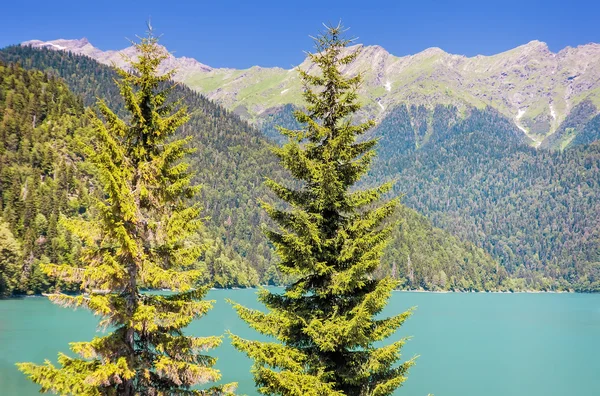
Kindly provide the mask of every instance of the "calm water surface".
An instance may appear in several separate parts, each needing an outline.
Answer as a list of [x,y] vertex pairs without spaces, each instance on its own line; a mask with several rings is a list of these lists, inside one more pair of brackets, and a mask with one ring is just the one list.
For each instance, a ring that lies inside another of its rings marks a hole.
[[[394,314],[416,305],[417,311],[390,341],[406,336],[414,336],[404,349],[404,357],[420,356],[405,385],[395,394],[417,396],[432,393],[436,396],[541,396],[600,395],[600,295],[558,294],[439,294],[395,292],[385,313]],[[15,363],[21,361],[43,362],[45,358],[55,360],[58,351],[68,352],[68,342],[90,340],[96,330],[97,318],[85,310],[73,310],[57,307],[42,297],[0,301],[0,396],[37,395],[38,388],[16,370]],[[190,335],[220,335],[227,330],[247,338],[261,338],[239,320],[225,299],[229,298],[252,307],[259,307],[253,290],[216,290],[210,292],[209,298],[216,300],[215,308],[204,318],[193,323],[189,328]],[[252,362],[233,348],[226,341],[212,353],[219,358],[217,366],[222,372],[224,381],[238,381],[240,394],[256,395],[249,369]]]

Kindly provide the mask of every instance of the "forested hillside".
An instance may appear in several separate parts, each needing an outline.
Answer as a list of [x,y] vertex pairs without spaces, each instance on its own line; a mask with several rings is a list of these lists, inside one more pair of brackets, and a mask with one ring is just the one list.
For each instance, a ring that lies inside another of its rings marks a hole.
[[[90,137],[82,100],[72,94],[61,78],[35,70],[28,71],[14,64],[6,65],[0,63],[0,215],[7,245],[10,237],[18,241],[18,245],[11,244],[11,264],[10,277],[1,288],[0,294],[21,293],[42,293],[55,285],[37,269],[41,262],[74,264],[78,258],[79,243],[60,222],[60,217],[85,216],[90,204],[90,192],[94,190],[93,170],[83,159],[80,142]],[[203,240],[211,242],[201,265],[207,265],[207,279],[222,287],[257,285],[259,281],[257,271],[233,249],[242,249],[248,245],[231,243],[226,238],[235,239],[235,233],[227,230],[229,224],[224,220],[224,230],[217,238],[215,228],[206,231]],[[210,187],[215,184],[211,179],[215,174],[206,171],[198,177],[212,182],[202,193],[210,203],[211,198],[227,205],[227,195],[215,193]],[[230,163],[220,158],[216,150],[208,150],[202,145],[196,145],[201,155],[196,158],[217,163]],[[207,116],[196,108],[194,120],[198,121]],[[224,171],[235,177],[232,170],[223,165]],[[223,216],[233,217],[236,213],[224,211]],[[251,214],[258,218],[260,213],[252,210]],[[269,258],[270,250],[266,248],[265,256]],[[57,285],[64,289],[70,285]],[[222,200],[215,199],[218,194]],[[200,171],[206,168],[196,167]]]
[[58,221],[62,213],[67,216],[85,216],[90,203],[90,186],[86,169],[82,165],[78,144],[89,132],[83,117],[84,107],[80,99],[71,93],[61,80],[38,71],[27,71],[13,64],[7,65],[0,63],[0,226],[3,236],[0,248],[6,280],[0,286],[0,295],[29,292],[39,293],[46,290],[49,285],[48,281],[39,269],[40,262],[59,262],[74,264],[78,253],[78,244]]
[[[590,102],[582,102],[565,121],[557,133],[579,129],[570,146],[562,151],[550,144],[534,149],[525,135],[510,121],[493,109],[470,109],[466,114],[451,106],[437,106],[432,110],[422,106],[400,106],[393,110],[370,135],[379,138],[378,154],[365,185],[395,179],[394,195],[402,194],[403,203],[423,214],[436,226],[489,252],[501,266],[493,274],[519,279],[499,280],[514,289],[558,289],[573,288],[583,291],[596,291],[600,289],[600,141],[600,117],[594,116],[596,109]],[[264,125],[271,132],[271,124],[279,121],[289,128],[297,127],[291,116],[293,108],[289,105],[267,118]],[[413,274],[406,266],[408,254],[404,254],[397,271],[403,278]],[[438,284],[432,279],[436,272],[428,272],[426,284]],[[563,135],[553,141],[560,142],[566,140]]]
[[448,290],[475,290],[479,291],[488,290],[524,290],[525,286],[522,281],[511,278],[503,267],[482,249],[469,242],[464,242],[447,232],[433,226],[429,220],[406,206],[401,206],[396,215],[399,227],[393,231],[390,246],[384,253],[382,261],[387,264],[378,270],[379,275],[388,274],[401,280],[405,289],[419,289],[443,291]]
[[[203,185],[201,197],[207,217],[208,228],[203,236],[212,246],[202,259],[207,266],[207,280],[221,287],[246,286],[260,283],[277,284],[283,281],[273,265],[273,252],[262,232],[260,225],[267,221],[263,211],[259,209],[257,200],[270,198],[262,183],[264,176],[285,177],[268,149],[269,143],[260,133],[234,115],[184,87],[177,87],[176,94],[184,97],[193,117],[180,133],[192,135],[192,143],[198,150],[191,159],[197,182]],[[411,288],[466,289],[498,288],[504,277],[496,274],[496,266],[492,258],[482,250],[467,244],[432,226],[429,222],[411,210],[403,209],[403,224],[394,233],[394,242],[390,244],[381,272],[394,273],[398,278],[407,275],[402,271],[409,263],[412,270],[411,280],[404,286]],[[77,99],[79,112],[75,117],[84,126],[83,105],[93,105],[97,97],[103,97],[112,108],[122,108],[113,80],[115,74],[110,68],[85,57],[62,52],[24,47],[10,47],[0,51],[0,59],[4,62],[17,62],[26,68],[43,70],[53,76],[62,77],[73,91],[82,97]],[[57,209],[57,213],[68,215],[85,215],[89,198],[84,194],[82,199],[73,191],[73,201],[84,200],[83,208],[70,212]],[[6,219],[19,241],[23,239],[13,221]],[[19,123],[31,124],[31,118],[24,117]],[[23,189],[23,183],[15,183],[15,190]],[[30,231],[33,239],[40,237],[37,232]],[[34,259],[48,260],[49,258],[33,255]],[[28,288],[29,293],[44,290]],[[447,281],[442,283],[443,273],[447,275]],[[2,95],[12,88],[4,87]],[[74,180],[85,180],[74,175]],[[19,200],[14,206],[24,205]],[[76,251],[66,247],[65,252]],[[41,72],[30,72],[42,76]],[[511,287],[506,282],[504,288]]]
[[465,119],[461,119],[454,108],[439,106],[426,117],[415,117],[414,109],[399,107],[378,128],[375,134],[381,137],[378,157],[371,173],[371,181],[396,179],[395,192],[404,194],[403,202],[430,218],[434,224],[483,248],[494,256],[509,273],[525,280],[530,287],[543,288],[557,281],[560,286],[570,284],[580,290],[597,290],[600,285],[600,142],[571,148],[563,151],[536,150],[527,145],[522,135],[511,122],[493,110],[472,110]]
[[[258,208],[257,198],[265,198],[266,190],[261,186],[265,174],[276,174],[278,170],[266,142],[260,133],[224,109],[183,86],[177,86],[174,96],[183,98],[192,115],[191,119],[179,133],[185,135],[192,135],[192,146],[198,150],[190,160],[196,175],[195,182],[204,185],[200,197],[203,202],[212,234],[225,246],[245,257],[244,263],[252,263],[261,277],[272,263],[272,253],[261,233],[257,231],[266,218]],[[18,62],[25,67],[38,69],[63,78],[73,92],[80,96],[86,105],[93,105],[98,98],[103,98],[111,108],[122,109],[122,103],[114,79],[117,75],[112,69],[89,58],[68,53],[27,47],[10,47],[0,51],[0,60],[7,62]],[[227,273],[238,273],[238,267],[229,262],[223,264]],[[254,283],[243,283],[235,286],[256,284],[257,274],[250,274],[249,279],[255,279]]]
[[596,106],[591,100],[585,100],[574,107],[562,123],[560,124],[555,133],[547,137],[541,144],[540,148],[545,148],[562,150],[568,147],[572,147],[580,145],[588,144],[596,140],[600,139],[600,115]]

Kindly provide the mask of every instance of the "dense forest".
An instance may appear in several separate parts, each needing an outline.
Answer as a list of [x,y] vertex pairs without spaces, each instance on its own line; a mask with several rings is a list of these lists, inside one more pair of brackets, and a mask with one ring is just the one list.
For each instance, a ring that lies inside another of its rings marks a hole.
[[[432,110],[422,106],[400,106],[391,111],[369,136],[379,138],[378,155],[363,187],[389,180],[396,181],[393,196],[401,195],[404,204],[427,217],[434,225],[463,240],[469,241],[492,255],[499,267],[493,270],[488,290],[493,283],[505,285],[499,289],[518,290],[522,289],[600,291],[600,144],[598,140],[600,117],[593,116],[595,109],[590,102],[582,102],[565,120],[558,132],[575,128],[580,131],[567,149],[557,151],[551,143],[537,150],[531,147],[525,135],[508,119],[492,109],[472,109],[464,115],[452,106],[437,106]],[[283,107],[278,114],[269,114],[264,124],[272,132],[272,124],[281,120],[287,128],[297,127],[291,117],[293,107]],[[431,289],[447,273],[439,274],[434,282],[434,264],[423,268],[431,272],[423,280]],[[406,268],[407,257],[405,253],[395,271],[408,280],[414,274]],[[487,268],[484,261],[478,260],[478,269]],[[395,243],[398,247],[402,238],[397,238]],[[383,262],[391,262],[388,254]]]
[[[463,121],[453,108],[439,107],[432,113],[423,108],[402,108],[393,112],[370,136],[380,137],[378,158],[364,186],[395,178],[395,192],[408,207],[402,207],[379,274],[388,273],[405,280],[404,287],[432,290],[521,290],[526,288],[595,290],[598,286],[598,186],[598,146],[575,148],[561,152],[537,151],[526,146],[519,131],[506,119],[489,111],[474,110]],[[112,69],[91,59],[65,52],[16,46],[0,50],[0,60],[5,64],[0,90],[1,175],[2,222],[0,244],[9,233],[18,247],[17,292],[37,293],[55,286],[36,270],[39,261],[77,260],[77,243],[61,225],[60,216],[85,216],[93,188],[93,173],[77,150],[77,139],[85,139],[87,129],[84,109],[103,97],[111,108],[122,109]],[[198,183],[203,186],[199,199],[203,204],[208,226],[202,238],[212,243],[198,264],[206,267],[206,279],[219,287],[242,287],[260,284],[279,284],[286,281],[276,270],[273,249],[264,236],[261,226],[269,221],[257,201],[273,199],[262,183],[266,174],[279,179],[288,177],[276,162],[262,133],[221,107],[181,85],[174,94],[183,99],[193,117],[178,134],[192,136],[192,144],[197,150],[190,162]],[[292,109],[290,105],[264,122],[271,138],[277,138],[275,125],[290,123]],[[19,111],[6,99],[20,89],[24,108],[53,109],[52,116]],[[45,93],[49,84],[60,87],[48,106],[36,86]],[[39,187],[40,204],[25,203]],[[26,84],[23,79],[36,77],[44,84]],[[39,159],[45,143],[48,148],[44,166]],[[18,168],[19,178],[11,176]],[[39,222],[41,228],[28,227]],[[28,282],[19,280],[24,273]]]
[[600,139],[600,115],[595,105],[589,100],[584,100],[575,106],[561,123],[556,132],[546,138],[541,144],[541,148],[557,149],[561,150],[567,147],[571,147],[588,144]]
[[0,224],[0,252],[3,264],[2,272],[9,275],[0,285],[0,295],[25,292],[38,293],[46,290],[49,285],[47,279],[39,270],[40,262],[53,262],[74,263],[78,253],[78,243],[60,223],[60,216],[85,216],[90,200],[90,189],[89,178],[78,149],[78,144],[89,132],[83,117],[84,107],[82,101],[70,92],[62,80],[39,71],[27,71],[15,65],[0,64],[0,216],[3,220]]
[[402,281],[402,288],[439,291],[458,290],[464,291],[471,290],[479,291],[488,290],[522,290],[526,287],[518,280],[511,278],[503,267],[482,249],[469,242],[464,242],[447,232],[433,226],[429,220],[406,206],[399,206],[396,215],[397,227],[393,232],[389,248],[385,250],[382,261],[387,264],[378,270],[378,276],[389,275]]
[[[263,175],[277,173],[278,169],[265,141],[260,133],[221,107],[182,86],[175,88],[174,99],[183,98],[192,116],[190,121],[179,131],[179,135],[192,135],[192,146],[197,150],[191,160],[196,182],[203,186],[199,199],[203,204],[208,218],[210,236],[215,241],[214,248],[207,253],[223,255],[216,263],[218,267],[210,269],[209,274],[222,274],[215,278],[218,286],[242,286],[256,285],[261,277],[271,276],[274,269],[269,270],[273,263],[272,251],[259,230],[266,217],[258,208],[257,199],[266,197],[266,190],[262,187]],[[86,57],[48,50],[38,50],[27,47],[10,47],[0,51],[0,60],[6,63],[18,63],[26,68],[43,70],[47,74],[64,79],[72,91],[79,96],[85,105],[93,105],[99,97],[104,99],[111,108],[124,109],[114,80],[116,74],[112,69]],[[225,274],[237,274],[224,281]]]
[[[95,185],[94,170],[81,153],[81,142],[89,138],[90,131],[82,100],[70,92],[65,83],[54,75],[34,70],[26,70],[15,64],[5,65],[0,63],[0,219],[0,247],[3,277],[0,281],[0,294],[44,292],[57,286],[69,290],[70,285],[55,284],[39,271],[39,263],[52,263],[75,264],[78,259],[79,242],[60,221],[61,217],[87,216]],[[229,235],[226,231],[217,238],[214,232],[205,231],[202,239],[209,245],[198,265],[206,266],[207,279],[222,287],[257,285],[259,281],[257,273],[223,238]],[[211,191],[205,189],[204,196],[210,196]],[[213,162],[220,159],[214,154]],[[208,176],[199,175],[209,181]]]
[[418,109],[399,108],[379,126],[375,133],[381,138],[379,154],[371,174],[371,180],[396,179],[396,193],[402,193],[406,204],[427,216],[436,225],[461,238],[471,241],[493,255],[510,274],[524,280],[529,288],[547,288],[556,283],[558,287],[573,286],[581,291],[598,290],[600,283],[600,143],[576,146],[562,151],[530,148],[522,135],[510,121],[490,109],[473,109],[465,119],[461,119],[454,108],[438,106],[433,112],[418,114]]

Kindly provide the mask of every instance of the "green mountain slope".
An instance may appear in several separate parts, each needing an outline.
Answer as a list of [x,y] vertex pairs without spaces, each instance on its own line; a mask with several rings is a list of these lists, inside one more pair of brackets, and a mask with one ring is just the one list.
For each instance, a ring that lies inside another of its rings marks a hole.
[[[261,185],[264,172],[278,173],[267,147],[260,133],[235,117],[229,115],[227,111],[186,88],[180,87],[176,94],[183,96],[192,113],[192,119],[180,133],[194,135],[193,146],[198,150],[193,160],[197,181],[201,180],[204,187],[201,194],[209,215],[209,234],[205,237],[215,239],[216,246],[206,254],[211,257],[208,264],[218,266],[208,268],[212,275],[221,274],[218,286],[247,286],[259,283],[259,276],[272,260],[272,253],[263,237],[254,231],[263,222],[262,212],[257,210],[256,200],[259,196],[265,198],[264,191],[255,189],[255,185]],[[119,108],[117,92],[113,87],[115,74],[108,68],[88,58],[62,53],[27,49],[22,53],[16,48],[0,51],[0,61],[17,61],[26,66],[37,67],[48,72],[52,75],[64,77],[74,90],[81,95],[84,103],[93,103],[97,96],[105,97],[111,106]],[[13,134],[4,131],[3,136],[10,141],[16,141],[9,151],[20,149],[21,141],[28,137],[20,132]],[[75,117],[80,123],[84,121],[82,101],[69,93],[76,99],[80,109]],[[31,125],[31,116],[26,112],[15,124]],[[9,174],[6,178],[13,181],[15,191],[23,190],[24,185]],[[12,209],[26,205],[21,199],[13,197]],[[8,214],[4,216],[20,237],[14,219]],[[67,214],[62,208],[69,200],[61,198],[62,205],[56,209],[59,213]],[[53,139],[53,144],[62,144],[57,134],[46,138]],[[25,96],[38,101],[35,93],[28,92]],[[8,194],[8,188],[2,186],[3,195]],[[9,157],[10,166],[19,166],[13,162]],[[2,167],[3,172],[9,172],[9,167]],[[63,119],[63,113],[59,111],[57,117]],[[62,90],[67,91],[66,86],[61,82]],[[11,92],[10,84],[6,89]],[[3,96],[11,94],[3,92]]]
[[[221,107],[184,87],[179,87],[175,92],[183,96],[193,118],[180,133],[192,135],[193,144],[198,150],[191,162],[197,173],[197,181],[203,185],[202,199],[208,219],[208,229],[204,238],[212,240],[213,246],[205,255],[207,278],[224,287],[252,285],[260,282],[276,284],[282,280],[273,267],[273,253],[262,233],[260,226],[266,219],[256,203],[260,199],[271,199],[262,184],[263,176],[285,177],[268,149],[269,142],[263,138],[261,133]],[[392,272],[398,277],[409,276],[405,270],[410,255],[412,279],[406,286],[413,288],[497,288],[504,280],[503,274],[495,275],[497,267],[492,258],[482,250],[466,244],[438,229],[433,228],[430,223],[410,209],[404,208],[401,217],[402,222],[386,254],[391,260],[384,262],[381,272]],[[40,69],[52,75],[64,78],[69,87],[81,97],[76,118],[80,121],[83,104],[93,104],[98,96],[106,98],[110,106],[117,108],[121,106],[112,79],[114,75],[111,69],[89,58],[62,52],[24,47],[10,47],[0,51],[0,62],[18,62],[25,67]],[[443,285],[438,278],[442,270],[449,277]],[[25,205],[17,198],[13,198],[13,208]],[[12,87],[4,87],[0,97],[5,97]],[[27,124],[32,120],[26,116],[18,123]],[[14,220],[8,219],[13,230],[17,230]],[[22,182],[13,188],[19,191],[24,187]],[[57,210],[66,215],[79,215],[75,213]],[[9,191],[7,187],[2,187],[2,193]],[[39,234],[33,233],[32,238],[38,238]],[[450,280],[453,275],[457,282]]]
[[[438,291],[451,290],[460,291],[475,290],[522,290],[528,287],[524,281],[512,279],[506,270],[485,251],[471,243],[462,241],[458,238],[432,225],[431,221],[406,206],[401,206],[397,215],[399,224],[398,229],[394,231],[391,243],[392,249],[387,249],[382,260],[387,265],[379,269],[379,274],[390,275],[404,281],[403,287],[409,289],[421,289]],[[540,288],[550,289],[554,283],[549,279],[547,285],[539,285]]]
[[587,99],[575,106],[565,119],[559,126],[554,134],[550,135],[543,140],[541,144],[541,148],[554,149],[564,149],[570,146],[575,146],[589,143],[600,139],[600,131],[599,124],[600,116],[598,108],[591,100]]
[[[529,288],[565,287],[572,285],[580,290],[600,290],[600,168],[598,155],[600,132],[600,116],[594,116],[595,108],[591,102],[583,101],[565,120],[560,128],[577,128],[579,132],[571,135],[571,145],[566,150],[560,139],[553,140],[560,146],[545,143],[538,149],[530,147],[529,140],[514,123],[492,108],[461,110],[453,106],[438,105],[432,111],[423,105],[399,105],[382,120],[372,134],[380,139],[377,157],[365,184],[391,180],[396,180],[395,194],[401,194],[406,205],[427,216],[435,225],[464,240],[470,241],[491,254],[511,276],[523,279]],[[298,127],[290,116],[294,108],[288,107],[266,119],[266,124],[277,121],[290,128]],[[558,147],[564,150],[547,150]]]
[[[7,223],[10,232],[20,244],[18,248],[18,262],[12,264],[17,270],[11,274],[13,287],[9,292],[18,293],[46,291],[50,284],[39,268],[40,262],[59,262],[74,265],[78,256],[79,245],[59,222],[60,216],[86,216],[93,188],[89,183],[89,172],[81,161],[79,143],[90,133],[82,119],[84,108],[80,99],[71,93],[61,80],[38,71],[27,71],[15,65],[7,65],[0,63],[0,223]],[[0,246],[0,254],[4,254],[5,246]]]
[[430,218],[435,225],[490,252],[511,275],[526,279],[527,283],[538,288],[548,283],[549,279],[558,279],[560,285],[572,284],[583,290],[597,289],[600,285],[600,142],[561,151],[537,150],[524,144],[523,136],[510,121],[492,109],[472,109],[466,118],[462,119],[457,108],[438,106],[428,117],[431,121],[425,131],[418,127],[420,118],[404,106],[398,108],[380,124],[376,133],[380,137],[379,154],[370,176],[370,181],[397,180],[395,192],[404,194],[403,202]]

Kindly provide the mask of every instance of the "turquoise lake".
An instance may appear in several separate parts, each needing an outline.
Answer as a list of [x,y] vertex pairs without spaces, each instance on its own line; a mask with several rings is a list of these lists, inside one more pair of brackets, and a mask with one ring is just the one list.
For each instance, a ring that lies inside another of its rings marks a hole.
[[[413,336],[404,349],[404,358],[420,355],[404,386],[397,391],[396,395],[425,396],[429,393],[439,396],[539,396],[600,395],[600,295],[572,294],[523,294],[453,293],[443,294],[394,292],[385,313],[391,315],[417,305],[416,312],[390,341],[407,336]],[[0,301],[0,396],[26,396],[38,394],[38,388],[17,371],[15,363],[21,361],[43,362],[45,358],[55,361],[58,351],[68,352],[68,342],[90,340],[96,330],[97,318],[84,309],[75,311],[55,306],[42,296]],[[225,299],[229,298],[252,307],[261,307],[256,300],[256,290],[212,290],[208,298],[216,300],[215,307],[206,317],[194,322],[189,328],[189,333],[197,335],[219,335],[228,330],[247,338],[261,338],[240,320]],[[223,381],[238,381],[238,394],[256,395],[250,372],[251,361],[232,348],[225,339],[223,345],[212,352],[219,360],[217,367],[222,371]]]

